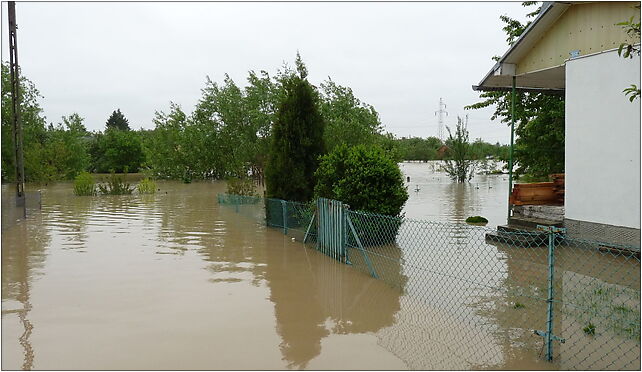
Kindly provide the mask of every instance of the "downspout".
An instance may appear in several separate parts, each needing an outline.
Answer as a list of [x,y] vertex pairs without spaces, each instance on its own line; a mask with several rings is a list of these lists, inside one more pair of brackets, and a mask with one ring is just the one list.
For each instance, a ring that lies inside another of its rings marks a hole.
[[507,224],[511,216],[511,210],[510,197],[512,192],[513,182],[513,159],[514,137],[515,111],[516,91],[516,77],[514,74],[512,77],[511,110],[511,134],[509,156],[509,187],[508,194],[509,198],[508,201]]

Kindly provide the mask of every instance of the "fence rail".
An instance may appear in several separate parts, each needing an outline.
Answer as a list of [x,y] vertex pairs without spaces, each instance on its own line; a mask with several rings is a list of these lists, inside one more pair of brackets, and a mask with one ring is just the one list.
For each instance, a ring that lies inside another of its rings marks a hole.
[[317,250],[400,290],[411,298],[448,314],[449,321],[441,326],[457,330],[463,325],[473,330],[448,347],[474,359],[473,364],[479,366],[493,366],[496,362],[497,347],[524,352],[551,362],[553,367],[563,369],[631,370],[640,368],[640,248],[635,246],[614,246],[595,241],[573,239],[566,236],[563,229],[542,227],[541,231],[527,232],[501,231],[472,225],[440,223],[387,216],[352,210],[341,202],[325,199],[304,203],[230,195],[218,195],[219,204],[232,206],[237,212],[265,221],[267,226],[282,229],[283,233],[307,244],[313,244]]

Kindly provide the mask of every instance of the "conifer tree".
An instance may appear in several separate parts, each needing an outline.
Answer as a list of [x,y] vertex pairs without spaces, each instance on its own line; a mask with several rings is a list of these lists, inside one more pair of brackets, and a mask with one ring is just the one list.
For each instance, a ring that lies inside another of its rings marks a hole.
[[128,131],[131,130],[129,126],[128,121],[125,117],[121,112],[120,109],[116,109],[111,115],[108,119],[106,123],[106,129],[116,129]]
[[307,80],[307,71],[297,52],[296,66],[298,74],[294,74],[285,81],[285,96],[279,105],[272,131],[272,140],[270,148],[268,162],[265,172],[267,197],[294,201],[307,202],[313,198],[314,188],[316,181],[314,174],[319,164],[319,157],[324,154],[325,148],[323,140],[324,122],[319,110],[317,93]]

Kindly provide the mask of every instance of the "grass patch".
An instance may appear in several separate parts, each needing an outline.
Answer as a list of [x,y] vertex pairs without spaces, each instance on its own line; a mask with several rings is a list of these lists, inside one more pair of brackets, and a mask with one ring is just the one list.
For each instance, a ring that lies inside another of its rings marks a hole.
[[92,196],[96,195],[96,189],[94,181],[92,175],[86,172],[82,172],[74,179],[74,184],[73,191],[75,195],[80,196]]
[[595,325],[594,325],[591,323],[590,323],[585,327],[583,329],[584,333],[591,336],[595,335]]
[[134,189],[126,180],[126,175],[117,175],[112,171],[109,177],[103,181],[105,183],[98,184],[98,188],[101,194],[106,195],[127,195],[132,194]]
[[146,179],[141,180],[139,184],[137,185],[137,189],[139,194],[154,194],[156,191],[156,183],[152,180],[148,178],[144,178]]

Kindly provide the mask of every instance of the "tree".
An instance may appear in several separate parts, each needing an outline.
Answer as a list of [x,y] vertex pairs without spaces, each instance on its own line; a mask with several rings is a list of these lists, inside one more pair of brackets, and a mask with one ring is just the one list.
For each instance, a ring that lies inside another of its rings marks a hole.
[[106,129],[117,129],[127,131],[131,130],[130,129],[128,121],[125,117],[121,112],[119,108],[118,110],[113,111],[106,123]]
[[462,119],[459,116],[457,121],[455,135],[453,135],[450,128],[446,127],[449,134],[449,139],[445,142],[448,147],[448,159],[446,159],[444,169],[453,181],[460,183],[466,182],[470,180],[474,174],[475,166],[475,162],[472,157],[471,147],[469,141],[469,134],[465,125]]
[[319,156],[323,154],[325,149],[323,137],[324,129],[324,122],[318,108],[318,96],[306,78],[307,72],[297,53],[297,68],[298,74],[291,77],[285,84],[285,97],[279,105],[272,131],[272,141],[265,173],[266,177],[266,189],[267,197],[296,201],[306,202],[312,199],[316,182],[314,174],[319,164]]
[[[223,179],[231,177],[245,177],[249,174],[263,180],[272,142],[271,134],[277,120],[277,110],[286,98],[293,80],[307,75],[307,68],[298,54],[293,66],[284,65],[272,76],[265,71],[249,71],[245,87],[241,88],[226,74],[222,83],[214,82],[208,77],[199,100],[191,114],[172,104],[168,113],[158,111],[154,120],[156,127],[147,137],[144,142],[145,151],[150,161],[149,165],[156,176],[174,178],[206,178]],[[332,130],[324,129],[324,142],[332,141],[337,142],[376,144],[383,146],[392,153],[396,151],[395,143],[381,133],[379,117],[373,107],[362,102],[355,96],[350,88],[340,86],[329,79],[320,85],[324,87],[319,97],[315,88],[310,86],[319,105],[318,111],[326,123],[332,122]]]
[[324,137],[329,151],[341,144],[346,144],[352,146],[359,144],[374,144],[381,133],[382,128],[378,113],[372,106],[362,102],[355,97],[351,88],[338,85],[328,77],[326,81],[321,84],[321,103],[320,107],[321,113],[325,120],[326,126]]
[[90,162],[90,158],[88,150],[88,134],[83,123],[84,119],[75,112],[69,116],[62,116],[62,122],[56,126],[50,125],[48,132],[46,151],[47,156],[46,161],[51,168],[53,174],[52,179],[62,178],[67,179],[72,179],[82,172],[88,169]]
[[191,177],[187,172],[194,164],[191,154],[196,152],[193,144],[186,143],[186,128],[188,125],[188,118],[179,105],[170,102],[170,112],[167,114],[157,111],[153,120],[155,124],[155,128],[146,139],[143,143],[143,147],[149,161],[148,164],[157,177],[180,179],[187,175]]
[[[564,172],[564,96],[540,93],[518,92],[516,93],[515,114],[515,131],[516,135],[515,146],[515,160],[517,167],[515,175],[528,174],[535,177],[547,176],[549,174],[542,172],[559,173]],[[491,106],[495,106],[495,111],[491,117],[491,120],[499,119],[508,126],[511,122],[511,92],[491,91],[479,94],[483,101],[465,107],[465,109],[477,109]],[[507,34],[507,42],[511,46],[528,26],[531,20],[524,24],[507,16],[499,17],[506,25],[502,28]],[[539,126],[545,127],[554,133],[544,141],[539,139],[536,134],[544,132]],[[541,8],[537,8],[526,15],[529,19],[539,14]],[[536,2],[523,2],[522,5],[526,7],[536,4]],[[533,122],[527,131],[526,126]],[[494,61],[499,59],[495,56]]]
[[[26,78],[24,74],[20,72],[20,116],[23,129],[23,142],[25,178],[27,182],[48,180],[55,176],[46,163],[46,148],[47,133],[44,116],[38,101],[42,97],[32,81]],[[14,147],[13,143],[12,126],[11,83],[8,63],[1,63],[1,82],[2,86],[1,107],[1,123],[2,181],[15,180]]]
[[94,167],[94,172],[104,173],[113,171],[118,172],[137,172],[141,164],[145,162],[145,156],[139,134],[133,131],[126,131],[113,128],[106,130],[104,134],[97,134],[91,149],[92,162]]

